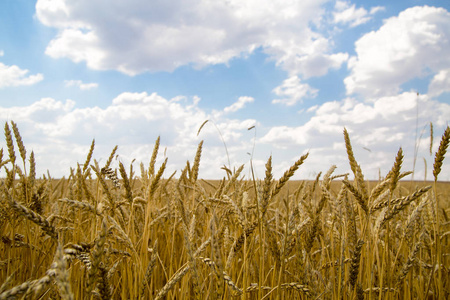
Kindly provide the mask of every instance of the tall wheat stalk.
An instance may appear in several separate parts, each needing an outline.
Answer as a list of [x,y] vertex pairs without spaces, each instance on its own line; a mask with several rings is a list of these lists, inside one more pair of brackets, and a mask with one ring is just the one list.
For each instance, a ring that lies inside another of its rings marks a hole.
[[[132,165],[112,162],[118,148],[114,148],[103,167],[94,158],[94,141],[87,153],[86,159],[72,168],[68,178],[35,177],[35,153],[20,152],[19,131],[5,125],[6,150],[0,149],[0,166],[6,177],[1,180],[0,213],[0,299],[38,298],[47,299],[169,299],[175,298],[220,299],[445,299],[449,297],[448,254],[448,187],[438,180],[449,143],[450,129],[446,129],[435,158],[433,187],[414,181],[415,188],[401,180],[412,173],[402,171],[403,153],[401,147],[393,160],[393,167],[377,182],[366,180],[353,152],[349,133],[344,129],[344,138],[348,160],[354,178],[349,180],[349,174],[335,174],[335,165],[311,181],[294,182],[291,178],[307,158],[308,154],[302,156],[278,179],[274,181],[272,156],[266,161],[264,178],[247,180],[242,175],[244,164],[234,169],[225,167],[226,174],[221,181],[201,180],[201,155],[208,150],[199,142],[192,164],[188,162],[180,172],[166,176],[167,157],[158,167],[156,163],[160,141],[157,137],[148,166],[141,164],[140,177],[135,174]],[[26,158],[29,172],[25,172],[20,164],[11,162]],[[15,143],[19,146],[16,158]]]

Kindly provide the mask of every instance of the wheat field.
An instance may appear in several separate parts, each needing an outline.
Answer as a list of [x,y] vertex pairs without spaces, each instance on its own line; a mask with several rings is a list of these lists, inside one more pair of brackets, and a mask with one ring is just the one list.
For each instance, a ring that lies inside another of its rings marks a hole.
[[406,180],[411,173],[402,171],[403,151],[399,149],[390,171],[378,181],[366,181],[353,153],[349,133],[344,129],[344,138],[352,174],[334,174],[334,166],[313,181],[289,181],[307,158],[307,154],[302,156],[278,179],[272,177],[272,158],[266,162],[264,178],[243,179],[241,166],[226,171],[227,176],[219,182],[198,179],[203,143],[199,144],[195,158],[183,168],[177,177],[165,175],[167,160],[156,166],[159,138],[155,142],[149,165],[136,170],[119,162],[117,170],[111,167],[117,150],[116,146],[103,166],[93,157],[94,141],[84,163],[73,167],[68,178],[56,179],[46,176],[36,178],[34,152],[28,153],[15,122],[4,126],[6,147],[0,151],[0,167],[5,178],[1,179],[0,206],[0,299],[448,299],[450,291],[449,200],[450,184],[437,182],[450,140],[450,128],[445,129],[433,166],[433,182],[413,182]]

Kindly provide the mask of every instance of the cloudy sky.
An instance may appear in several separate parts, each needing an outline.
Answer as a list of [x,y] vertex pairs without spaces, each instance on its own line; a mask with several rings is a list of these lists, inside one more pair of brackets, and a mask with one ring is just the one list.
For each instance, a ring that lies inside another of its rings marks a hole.
[[[117,159],[128,165],[135,158],[134,167],[139,170],[139,161],[148,164],[156,137],[162,136],[158,163],[168,156],[167,176],[184,167],[186,160],[193,160],[198,143],[204,139],[200,178],[222,178],[225,174],[221,167],[246,165],[245,174],[248,178],[251,158],[258,178],[264,178],[264,162],[272,154],[275,176],[279,176],[300,156],[309,151],[309,158],[296,174],[296,179],[311,178],[335,165],[339,174],[349,171],[342,131],[345,127],[349,132],[356,157],[367,179],[375,179],[386,174],[393,164],[398,148],[402,147],[405,155],[403,171],[413,170],[415,157],[415,180],[425,177],[424,160],[428,164],[427,179],[430,179],[434,155],[430,155],[430,121],[434,128],[433,154],[450,117],[450,1],[414,1],[238,0],[128,0],[36,0],[2,0],[0,4],[0,122],[12,121],[17,123],[28,151],[34,150],[40,175],[49,170],[53,177],[65,176],[78,162],[83,164],[93,138],[96,144],[94,158],[104,163],[115,145],[119,146]],[[450,159],[446,159],[440,179],[450,180]],[[205,120],[209,120],[197,136],[198,129]],[[2,138],[1,147],[7,145]]]

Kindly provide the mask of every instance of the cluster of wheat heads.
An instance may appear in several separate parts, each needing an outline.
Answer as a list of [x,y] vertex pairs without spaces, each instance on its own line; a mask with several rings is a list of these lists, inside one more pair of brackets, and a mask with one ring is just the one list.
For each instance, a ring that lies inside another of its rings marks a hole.
[[[197,179],[203,143],[199,145],[192,164],[188,162],[177,179],[173,175],[164,178],[167,158],[158,168],[156,164],[159,142],[157,138],[148,168],[140,164],[140,176],[136,175],[132,165],[127,169],[120,161],[116,170],[112,166],[117,146],[103,167],[93,157],[94,141],[84,164],[72,169],[68,179],[36,178],[34,154],[28,156],[15,122],[11,122],[12,132],[7,122],[5,128],[7,156],[0,149],[0,166],[6,177],[1,180],[0,203],[0,299],[300,299],[447,299],[449,294],[449,230],[448,208],[438,202],[444,196],[436,192],[436,183],[450,138],[450,128],[445,131],[435,159],[434,171],[435,187],[422,185],[409,191],[398,181],[410,173],[401,171],[403,155],[400,149],[395,158],[393,167],[383,180],[375,183],[366,181],[354,156],[348,133],[344,130],[345,143],[354,180],[348,180],[347,175],[333,175],[335,166],[314,181],[285,187],[288,181],[309,155],[302,156],[277,180],[273,179],[271,157],[266,163],[264,180],[245,180],[241,174],[244,166],[226,172],[226,177],[218,183]],[[21,155],[16,157],[16,147]]]

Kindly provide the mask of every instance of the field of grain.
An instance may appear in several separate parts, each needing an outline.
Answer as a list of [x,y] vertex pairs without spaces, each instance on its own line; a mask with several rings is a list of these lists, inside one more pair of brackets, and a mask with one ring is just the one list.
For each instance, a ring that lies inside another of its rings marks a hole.
[[433,182],[411,182],[407,180],[409,173],[401,171],[403,155],[400,149],[389,173],[378,182],[366,181],[353,154],[349,134],[344,130],[348,159],[353,174],[334,174],[334,166],[313,181],[288,181],[308,157],[302,155],[279,179],[273,178],[271,158],[267,161],[264,179],[242,180],[243,165],[227,171],[227,177],[220,181],[208,181],[197,178],[201,162],[202,142],[193,161],[182,168],[179,176],[163,178],[167,158],[162,165],[155,165],[159,146],[159,138],[155,144],[149,165],[136,170],[119,162],[117,170],[110,167],[117,147],[103,166],[93,157],[93,142],[84,164],[74,166],[68,179],[36,178],[34,153],[27,153],[16,123],[5,124],[6,147],[0,151],[0,166],[6,177],[1,180],[0,205],[0,299],[356,299],[448,299],[450,291],[449,200],[450,184],[437,182],[450,138],[450,128],[446,129],[435,157]]

